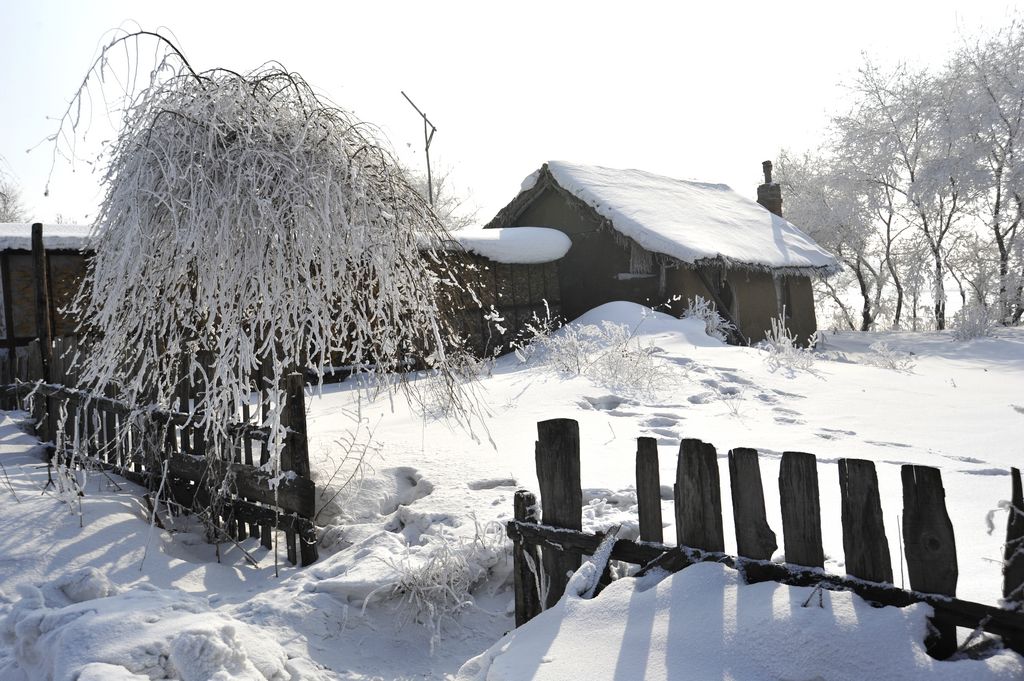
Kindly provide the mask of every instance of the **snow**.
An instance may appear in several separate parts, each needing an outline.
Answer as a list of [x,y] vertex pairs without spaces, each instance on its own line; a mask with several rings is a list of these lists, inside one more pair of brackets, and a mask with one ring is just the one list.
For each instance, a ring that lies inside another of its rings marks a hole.
[[[1010,492],[1009,468],[1023,460],[1019,433],[1024,413],[1024,329],[998,329],[996,337],[956,343],[948,333],[828,333],[809,371],[769,371],[763,350],[727,346],[703,334],[700,320],[683,320],[620,301],[588,312],[575,325],[623,324],[633,342],[650,350],[659,379],[647,390],[608,383],[603,377],[560,373],[538,352],[525,364],[513,355],[480,365],[476,394],[491,416],[471,436],[443,419],[445,404],[366,397],[348,380],[308,400],[310,453],[320,495],[321,560],[304,570],[282,563],[276,578],[273,555],[252,539],[241,543],[260,564],[251,568],[234,545],[221,545],[220,562],[194,519],[175,517],[171,533],[149,525],[140,487],[94,471],[83,477],[82,518],[48,490],[35,439],[17,430],[18,413],[0,415],[0,671],[1,679],[140,679],[159,670],[168,678],[282,678],[361,680],[436,679],[613,678],[678,678],[685,660],[697,678],[923,678],[1021,678],[1022,658],[1002,651],[982,661],[932,662],[920,646],[928,607],[874,609],[851,594],[826,592],[803,607],[811,590],[768,584],[745,586],[724,566],[698,564],[660,582],[619,580],[591,601],[570,595],[556,608],[503,639],[513,626],[509,547],[499,525],[510,518],[516,488],[538,489],[533,463],[537,421],[565,416],[580,422],[584,530],[592,533],[618,526],[620,538],[638,537],[634,481],[636,436],[658,440],[665,537],[674,537],[671,492],[680,437],[696,437],[716,445],[719,456],[727,552],[735,552],[726,451],[737,446],[758,447],[769,523],[782,540],[777,478],[781,451],[794,450],[818,454],[826,570],[844,575],[837,464],[842,456],[876,461],[890,553],[899,556],[900,466],[906,462],[940,467],[959,551],[959,598],[998,605],[1006,512],[994,514],[995,532],[987,532],[986,517]],[[883,368],[871,346],[880,341],[912,358],[908,372]],[[414,391],[432,379],[410,375]]]
[[451,233],[452,238],[466,250],[500,263],[519,264],[532,264],[552,262],[564,256],[571,246],[571,239],[559,230],[542,227],[518,227],[486,230],[480,229],[472,229]]
[[[43,224],[43,242],[45,248],[53,250],[61,249],[76,250],[83,250],[88,247],[89,239],[92,229],[92,225],[66,224]],[[0,250],[31,250],[31,223],[0,223]]]
[[[816,270],[824,274],[838,270],[837,260],[791,223],[771,213],[755,202],[735,192],[726,185],[674,179],[639,170],[620,170],[551,160],[545,165],[558,185],[592,207],[618,231],[652,252],[661,253],[691,264],[704,259],[721,259],[730,266],[778,269],[793,271]],[[523,192],[533,187],[537,179],[532,175],[523,182]]]
[[1006,650],[988,659],[939,662],[929,657],[922,644],[931,608],[919,604],[902,609],[889,607],[878,609],[851,593],[822,591],[820,601],[812,588],[765,583],[745,585],[734,571],[722,565],[705,563],[693,566],[657,582],[624,579],[614,582],[592,601],[575,594],[572,582],[563,599],[554,607],[510,634],[459,670],[458,681],[545,681],[567,679],[729,679],[733,681],[761,681],[765,679],[828,679],[832,681],[878,681],[1019,679],[1024,672],[1024,659]]

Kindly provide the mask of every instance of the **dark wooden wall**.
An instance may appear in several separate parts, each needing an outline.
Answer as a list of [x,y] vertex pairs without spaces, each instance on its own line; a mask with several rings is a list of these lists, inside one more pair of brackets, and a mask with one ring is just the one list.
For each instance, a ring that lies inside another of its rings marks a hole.
[[[501,345],[501,352],[509,352],[510,343],[520,337],[533,319],[561,318],[561,294],[557,263],[527,264],[512,264],[498,263],[481,256],[469,253],[451,253],[452,273],[462,286],[454,291],[449,316],[455,330],[465,338],[470,349],[480,356],[490,355]],[[502,320],[488,320],[496,313]]]

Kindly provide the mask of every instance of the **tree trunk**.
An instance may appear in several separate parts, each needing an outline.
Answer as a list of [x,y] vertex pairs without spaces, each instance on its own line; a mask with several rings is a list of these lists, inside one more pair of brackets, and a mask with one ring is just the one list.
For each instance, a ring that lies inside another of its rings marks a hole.
[[935,261],[935,293],[934,316],[937,330],[941,331],[945,329],[945,310],[946,306],[944,280],[944,268],[940,249],[934,247],[933,254]]
[[869,286],[864,275],[860,258],[858,257],[854,270],[856,275],[861,295],[863,299],[862,314],[861,331],[869,331],[874,321],[871,309],[870,291]]

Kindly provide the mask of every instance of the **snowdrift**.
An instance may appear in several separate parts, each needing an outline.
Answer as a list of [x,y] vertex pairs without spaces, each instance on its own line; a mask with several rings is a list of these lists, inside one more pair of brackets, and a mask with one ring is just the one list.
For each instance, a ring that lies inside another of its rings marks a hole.
[[101,681],[155,679],[177,679],[181,681],[284,681],[322,678],[311,663],[302,659],[291,660],[280,645],[268,635],[225,614],[213,610],[205,598],[143,584],[123,592],[95,568],[83,568],[37,586],[22,586],[20,600],[15,603],[0,627],[0,638],[14,655],[0,658],[0,677],[8,681]]
[[675,679],[729,679],[733,681],[761,681],[765,679],[827,679],[831,681],[873,681],[1019,679],[1024,672],[1024,658],[1004,650],[985,660],[936,661],[927,655],[922,643],[931,609],[921,604],[905,608],[875,608],[854,594],[767,583],[744,585],[736,571],[718,564],[700,563],[671,576],[653,573],[646,578],[616,580],[595,599],[582,599],[574,587],[586,580],[587,563],[576,573],[560,603],[511,633],[460,669],[457,681],[549,681],[569,679],[644,679],[648,681]]

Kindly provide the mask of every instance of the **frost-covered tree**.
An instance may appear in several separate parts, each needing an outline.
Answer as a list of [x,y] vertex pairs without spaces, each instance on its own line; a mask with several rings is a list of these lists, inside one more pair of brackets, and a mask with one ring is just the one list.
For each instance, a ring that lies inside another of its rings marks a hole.
[[26,219],[24,207],[22,203],[20,190],[15,182],[0,172],[0,222],[22,222]]
[[999,282],[997,297],[1000,318],[1006,323],[1018,321],[1022,313],[1021,280],[1024,275],[1024,264],[1019,260],[1020,244],[1024,237],[1021,221],[1024,216],[1024,24],[1016,21],[993,35],[967,42],[954,56],[948,68],[948,77],[955,82],[959,93],[957,113],[960,125],[973,143],[972,157],[985,189],[973,208],[974,214],[987,226],[996,253]]
[[[889,250],[880,247],[880,243],[892,243],[879,238],[874,207],[866,200],[875,187],[856,176],[856,170],[842,159],[829,159],[822,155],[795,157],[784,151],[779,158],[779,181],[783,185],[787,203],[787,216],[804,227],[814,239],[832,252],[844,265],[843,271],[832,277],[817,281],[818,290],[836,305],[849,328],[867,331],[873,327],[879,315],[888,274]],[[860,299],[860,322],[856,323],[845,293],[848,288],[855,288]]]
[[[254,413],[264,412],[271,431],[271,467],[276,469],[285,431],[280,422],[284,377],[293,372],[321,373],[338,360],[367,372],[379,386],[394,387],[393,373],[406,370],[412,358],[439,373],[448,401],[461,404],[459,383],[451,378],[446,331],[439,308],[444,265],[432,246],[444,240],[444,228],[371,127],[318,95],[301,77],[275,65],[245,74],[223,69],[197,72],[170,42],[155,33],[118,35],[103,51],[69,111],[83,102],[88,88],[112,68],[109,59],[126,45],[151,40],[161,45],[156,67],[142,88],[129,92],[119,135],[110,148],[103,180],[105,194],[95,222],[95,251],[80,298],[85,333],[93,340],[81,377],[97,391],[115,384],[127,401],[188,410],[176,397],[177,384],[202,376],[203,393],[191,410],[206,430],[209,457],[217,457],[228,444],[228,428],[252,393],[252,377],[261,366],[269,376],[269,391]],[[63,124],[75,128],[76,120],[69,114]]]

